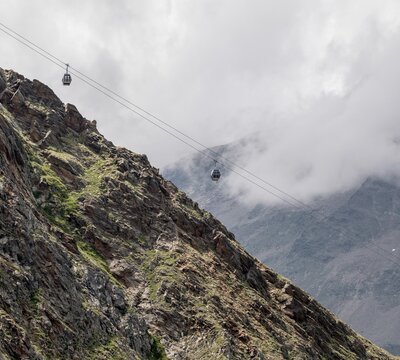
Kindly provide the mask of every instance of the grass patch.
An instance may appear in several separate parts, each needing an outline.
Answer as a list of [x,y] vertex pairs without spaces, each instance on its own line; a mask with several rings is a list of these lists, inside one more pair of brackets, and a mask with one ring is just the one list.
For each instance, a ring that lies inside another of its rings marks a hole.
[[57,197],[66,197],[68,192],[68,190],[64,183],[62,181],[55,172],[51,169],[50,165],[46,164],[38,164],[40,169],[41,174],[41,181],[45,181],[48,185],[56,190],[55,195]]
[[83,179],[86,185],[83,192],[89,194],[93,196],[98,196],[102,194],[101,186],[104,174],[106,171],[106,167],[107,163],[104,159],[99,159],[94,163],[86,170],[83,176]]
[[4,176],[0,174],[0,191],[3,191],[4,185]]
[[68,163],[72,163],[74,165],[79,165],[78,161],[77,161],[76,157],[68,153],[55,148],[56,147],[49,147],[47,150],[48,154],[56,158]]
[[108,266],[105,260],[96,250],[92,248],[89,244],[82,241],[78,241],[77,244],[78,248],[82,254],[86,259],[91,261],[93,263],[98,267],[108,272],[109,270]]
[[203,215],[200,211],[186,205],[180,202],[176,202],[176,205],[182,209],[185,213],[194,218],[200,221],[205,220],[203,219]]
[[84,144],[85,139],[83,135],[70,132],[65,136],[63,138],[63,142],[71,148],[77,146],[75,145],[80,144],[85,147],[86,150],[89,151]]
[[100,317],[104,316],[104,315],[99,308],[94,306],[87,301],[83,301],[82,303],[82,307],[87,311],[89,311],[95,314]]
[[124,180],[123,182],[130,190],[140,198],[143,199],[148,199],[148,197],[145,193],[142,186],[138,184],[134,184],[131,182],[127,180]]
[[7,122],[12,123],[14,118],[12,114],[0,103],[0,115],[2,115]]
[[38,308],[38,306],[41,301],[43,297],[43,290],[40,288],[39,288],[33,293],[32,294],[30,300],[31,305],[36,311]]
[[[64,230],[68,231],[68,222],[67,220],[69,216],[77,212],[78,208],[78,204],[76,199],[70,196],[68,188],[61,179],[51,168],[49,164],[45,163],[40,163],[38,159],[36,157],[30,162],[35,171],[39,172],[41,181],[47,184],[49,188],[49,198],[46,203],[42,207],[43,212],[50,221],[50,222]],[[43,194],[39,191],[34,191],[33,196],[37,199]]]
[[198,220],[203,220],[203,213],[200,209],[196,209],[184,203],[187,201],[187,197],[185,193],[179,190],[175,195],[173,199],[175,206],[179,208],[184,212],[190,216]]
[[78,241],[77,246],[79,250],[83,257],[93,265],[103,271],[109,278],[111,282],[115,285],[119,287],[123,287],[121,283],[112,275],[109,269],[108,265],[106,261],[96,250],[92,248],[89,244],[82,241]]
[[65,168],[74,174],[81,173],[83,169],[81,163],[79,159],[81,157],[77,157],[67,152],[62,149],[58,149],[54,147],[49,147],[46,151],[47,156],[51,159],[56,159],[63,164],[66,165]]
[[151,336],[153,341],[152,342],[151,347],[151,351],[150,355],[149,360],[168,360],[168,358],[166,354],[164,346],[162,345],[160,340],[158,337],[152,336]]
[[176,267],[176,264],[179,259],[176,254],[168,251],[148,250],[142,253],[141,258],[141,263],[140,267],[144,274],[148,283],[149,293],[149,298],[154,302],[160,301],[160,298],[157,294],[163,281],[167,281],[170,283],[175,283],[179,281],[180,274]]
[[124,360],[128,358],[126,353],[122,350],[117,337],[111,337],[107,343],[98,345],[93,347],[85,357],[86,360]]
[[139,244],[144,247],[144,246],[148,245],[148,242],[145,236],[143,234],[139,236],[138,241]]
[[109,168],[113,165],[109,161],[99,158],[89,167],[85,170],[84,174],[80,177],[85,185],[84,188],[79,191],[74,191],[69,195],[69,199],[71,206],[77,204],[79,197],[98,197],[104,193],[104,189],[102,188],[103,180],[104,176],[108,176],[112,177],[114,170],[113,168]]
[[[79,211],[79,204],[78,199],[83,196],[91,196],[95,197],[102,194],[101,186],[103,177],[106,172],[105,170],[108,164],[105,160],[99,159],[92,164],[81,177],[86,186],[80,191],[70,192],[62,180],[55,172],[48,163],[41,163],[38,158],[32,158],[31,164],[35,170],[40,174],[41,181],[48,185],[50,197],[42,207],[43,210],[48,219],[55,225],[68,232],[69,229],[68,220],[69,215],[77,215]],[[36,199],[40,198],[42,193],[34,190],[33,195]],[[61,154],[68,159],[75,157],[66,153]],[[60,154],[62,153],[50,150],[54,153]]]

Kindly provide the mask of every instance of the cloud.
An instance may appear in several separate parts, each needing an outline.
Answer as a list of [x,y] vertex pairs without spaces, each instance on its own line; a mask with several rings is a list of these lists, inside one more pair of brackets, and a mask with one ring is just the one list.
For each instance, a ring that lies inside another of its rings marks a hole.
[[[378,176],[387,178],[400,177],[400,150],[398,141],[400,133],[400,104],[397,98],[400,88],[400,76],[397,64],[400,60],[400,33],[375,22],[377,18],[370,18],[363,27],[364,31],[354,36],[352,40],[341,44],[336,38],[327,44],[325,53],[315,68],[322,73],[320,86],[321,90],[302,97],[296,110],[291,114],[282,117],[275,130],[259,133],[259,137],[268,145],[265,151],[245,157],[247,167],[303,201],[307,201],[315,197],[348,190],[370,176]],[[231,188],[246,194],[242,198],[250,202],[259,201],[261,192],[232,176],[229,180]],[[273,201],[268,195],[261,198]]]
[[[270,182],[305,200],[321,195],[350,188],[369,175],[393,176],[398,174],[400,129],[398,100],[399,86],[399,48],[400,2],[393,0],[355,0],[348,2],[307,0],[255,1],[202,0],[191,2],[181,0],[159,1],[120,1],[116,4],[105,0],[70,1],[68,5],[44,0],[29,2],[21,0],[3,0],[1,21],[53,53],[166,121],[210,146],[236,141],[251,134],[258,134],[257,147],[248,145],[238,149],[244,165]],[[1,34],[0,66],[14,69],[31,78],[37,78],[51,86],[64,101],[75,103],[85,116],[98,120],[100,130],[115,143],[148,155],[154,165],[161,167],[173,162],[189,151],[184,145],[104,97],[75,78],[70,89],[61,87],[62,71]],[[272,200],[253,186],[232,175],[225,181],[227,192],[240,192],[247,201]]]

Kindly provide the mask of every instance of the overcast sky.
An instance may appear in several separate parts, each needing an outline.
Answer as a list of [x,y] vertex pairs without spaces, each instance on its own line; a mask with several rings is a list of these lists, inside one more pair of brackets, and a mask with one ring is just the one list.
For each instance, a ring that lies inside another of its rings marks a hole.
[[[228,143],[256,133],[258,146],[240,148],[242,164],[274,184],[302,199],[349,189],[371,174],[392,177],[400,174],[400,1],[396,0],[302,0],[242,0],[185,0],[157,1],[118,0],[53,1],[0,0],[1,10],[0,21],[52,53],[208,146]],[[0,67],[12,68],[30,78],[36,78],[49,85],[64,102],[74,103],[85,117],[97,120],[100,131],[114,143],[148,155],[154,166],[162,167],[189,153],[189,149],[153,126],[131,114],[75,78],[70,89],[61,86],[62,70],[0,33]],[[259,190],[233,176],[223,180],[229,191],[244,193],[247,200],[260,199]]]

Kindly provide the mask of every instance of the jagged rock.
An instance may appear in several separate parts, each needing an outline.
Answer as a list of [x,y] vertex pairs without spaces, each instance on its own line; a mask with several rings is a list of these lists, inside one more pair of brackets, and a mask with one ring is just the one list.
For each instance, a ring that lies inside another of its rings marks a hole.
[[25,91],[24,90],[30,94],[34,94],[36,98],[40,99],[42,103],[49,105],[53,107],[59,107],[63,105],[62,103],[57,97],[51,88],[50,88],[46,85],[35,79],[31,83],[25,82],[24,85],[28,83],[31,87],[30,89],[26,89],[22,86],[21,91]]
[[81,132],[87,128],[87,120],[83,118],[83,117],[79,112],[75,106],[71,104],[66,104],[65,107],[66,116],[64,117],[65,124],[74,130],[79,133]]
[[0,74],[0,93],[2,93],[6,88],[6,82],[4,73],[1,69]]
[[78,160],[71,157],[68,157],[64,154],[52,151],[45,151],[43,154],[51,165],[52,168],[59,177],[65,181],[65,182],[74,186],[74,188],[82,186],[82,181],[79,180],[79,176],[83,173],[83,169]]
[[24,105],[25,105],[25,100],[22,94],[19,90],[16,90],[10,100],[11,104],[15,107],[20,107]]
[[30,130],[29,135],[33,142],[39,142],[40,139],[41,141],[41,133],[39,132],[38,125],[37,121],[36,120],[32,122]]
[[6,86],[14,92],[19,88],[25,103],[1,100],[0,121],[0,358],[31,359],[165,359],[165,353],[171,359],[391,359],[390,355],[359,336],[299,289],[258,262],[242,249],[223,225],[160,175],[158,169],[152,168],[146,157],[115,146],[98,133],[94,124],[83,118],[72,104],[64,106],[50,89],[36,81],[32,82],[11,71],[5,71]]
[[57,144],[58,142],[57,138],[52,131],[53,130],[48,130],[50,131],[47,131],[43,138],[38,142],[38,144],[41,148],[45,149],[49,147],[49,146],[53,146]]

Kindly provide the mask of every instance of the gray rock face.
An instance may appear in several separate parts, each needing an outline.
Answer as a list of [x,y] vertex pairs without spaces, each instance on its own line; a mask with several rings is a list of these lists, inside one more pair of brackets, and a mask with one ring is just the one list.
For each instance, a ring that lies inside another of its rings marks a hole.
[[64,106],[49,88],[37,81],[30,81],[12,71],[4,71],[6,86],[0,101],[0,359],[8,359],[199,359],[392,359],[390,355],[358,335],[301,290],[260,263],[243,250],[234,237],[222,224],[161,176],[149,163],[146,157],[115,146],[99,134],[93,122],[86,120],[73,105]]
[[[363,334],[395,354],[400,354],[400,266],[400,186],[377,179],[369,179],[351,192],[336,194],[311,205],[319,209],[326,218],[317,221],[308,211],[282,207],[268,207],[259,205],[255,207],[247,207],[223,193],[223,184],[214,185],[207,179],[210,163],[199,158],[180,161],[180,166],[173,166],[165,171],[165,176],[170,179],[202,206],[216,214],[223,221],[250,253],[299,285],[341,318]],[[216,150],[229,157],[234,153],[226,146]]]

